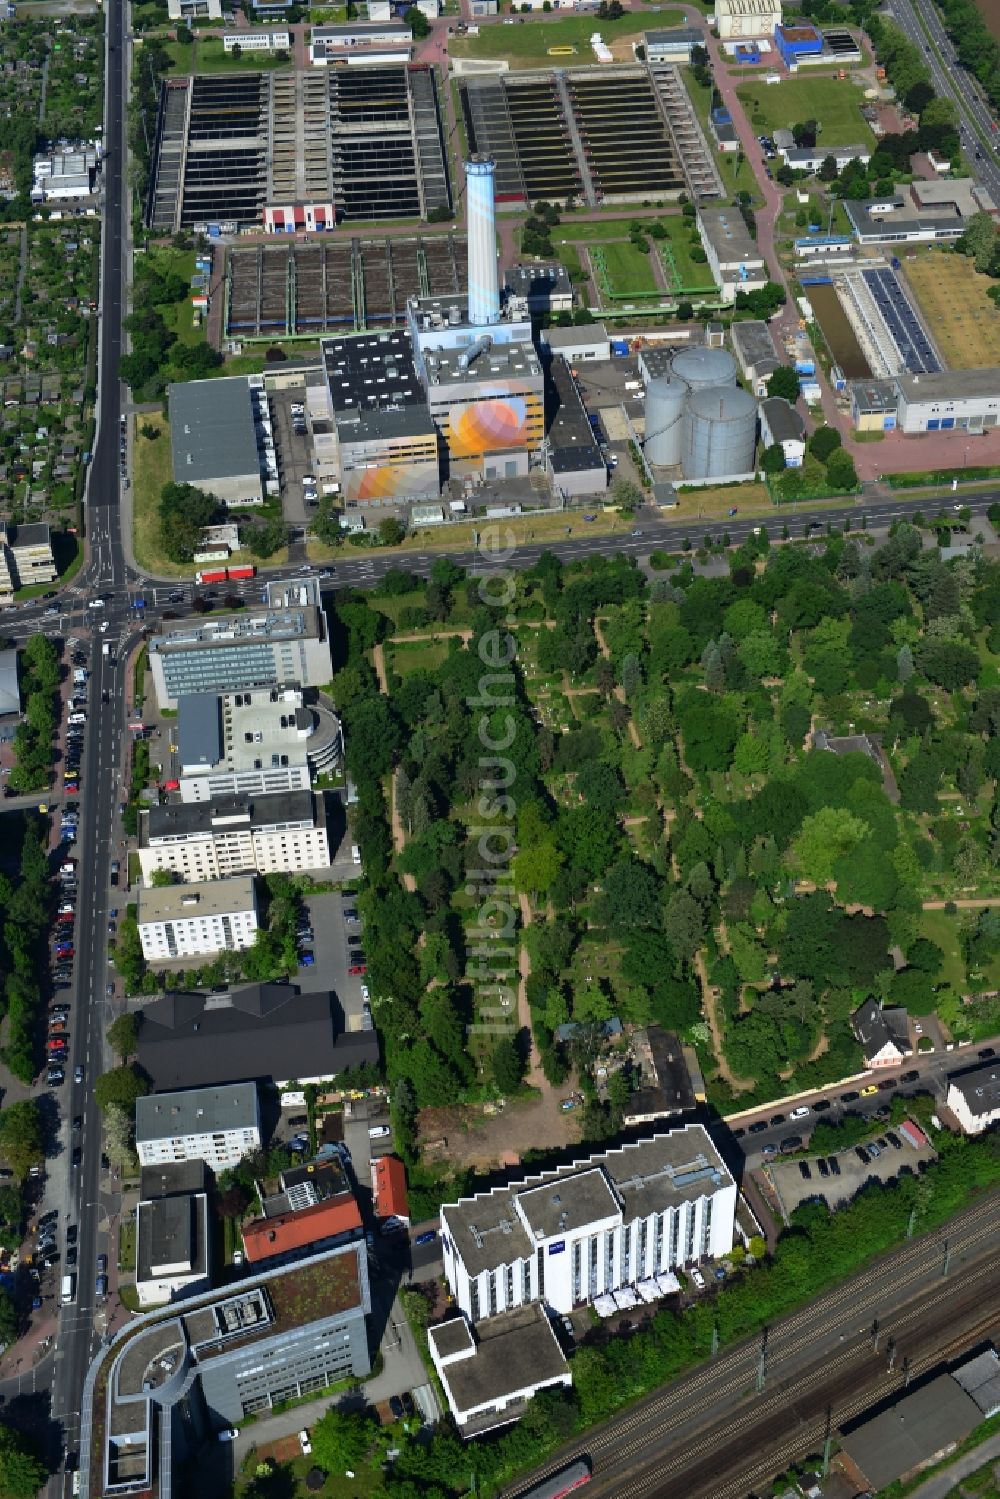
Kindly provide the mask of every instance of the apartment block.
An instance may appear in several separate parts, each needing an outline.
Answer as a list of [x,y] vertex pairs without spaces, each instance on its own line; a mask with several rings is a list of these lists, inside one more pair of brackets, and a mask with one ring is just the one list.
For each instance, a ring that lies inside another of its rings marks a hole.
[[258,1092],[255,1083],[245,1082],[215,1087],[189,1089],[139,1098],[136,1105],[136,1147],[141,1167],[195,1160],[203,1162],[216,1172],[233,1167],[250,1152],[259,1149],[261,1142]]
[[330,864],[329,844],[321,800],[307,789],[251,797],[243,795],[224,796],[208,802],[157,805],[143,812],[140,819],[139,858],[144,881],[148,884],[155,870],[168,870],[187,884],[218,880],[240,873],[288,873],[326,869]]
[[219,952],[243,950],[253,945],[258,927],[257,901],[253,878],[245,874],[201,884],[189,884],[138,890],[138,929],[144,957],[150,962],[167,962],[177,958],[209,956]]

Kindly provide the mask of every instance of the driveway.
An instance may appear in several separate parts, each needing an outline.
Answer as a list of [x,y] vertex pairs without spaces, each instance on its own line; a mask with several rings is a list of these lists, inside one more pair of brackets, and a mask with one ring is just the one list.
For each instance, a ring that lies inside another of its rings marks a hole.
[[[391,1396],[421,1390],[420,1408],[426,1410],[429,1399],[438,1415],[440,1411],[427,1372],[402,1308],[395,1298],[387,1306],[384,1294],[380,1297],[380,1284],[377,1273],[372,1275],[372,1310],[369,1327],[385,1326],[379,1345],[383,1361],[382,1372],[362,1383],[361,1392],[366,1403],[373,1406],[389,1400]],[[262,1416],[242,1430],[234,1445],[234,1469],[238,1470],[243,1459],[249,1451],[312,1426],[334,1404],[357,1405],[360,1397],[355,1391],[348,1391],[334,1398],[327,1397],[308,1402],[273,1416]]]

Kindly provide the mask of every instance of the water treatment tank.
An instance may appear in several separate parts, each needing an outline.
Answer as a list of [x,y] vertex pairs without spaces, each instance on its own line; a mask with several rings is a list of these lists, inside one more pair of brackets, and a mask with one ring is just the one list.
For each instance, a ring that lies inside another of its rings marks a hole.
[[671,364],[672,378],[683,381],[692,391],[703,388],[723,386],[735,386],[737,382],[737,368],[733,357],[726,349],[696,346],[678,351],[674,356]]
[[715,387],[691,392],[688,397],[683,428],[681,462],[684,477],[690,479],[722,478],[752,472],[753,466],[757,419],[757,404],[753,396],[740,388]]
[[677,466],[681,460],[681,444],[685,406],[688,395],[687,387],[683,383],[661,376],[650,380],[646,388],[645,409],[645,431],[644,452],[648,462],[659,467]]

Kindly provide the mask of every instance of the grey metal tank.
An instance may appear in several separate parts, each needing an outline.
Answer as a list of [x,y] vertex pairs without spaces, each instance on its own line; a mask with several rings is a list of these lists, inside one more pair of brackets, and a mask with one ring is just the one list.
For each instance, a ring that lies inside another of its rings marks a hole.
[[648,462],[659,467],[677,466],[681,460],[682,435],[688,390],[686,384],[662,376],[651,379],[646,387],[645,406],[645,429],[644,452]]
[[733,356],[723,348],[697,346],[680,350],[674,356],[671,363],[671,378],[681,380],[692,390],[722,386],[735,386],[737,382],[737,368]]
[[751,472],[753,468],[757,423],[757,403],[753,396],[738,387],[716,387],[691,392],[688,397],[683,428],[681,462],[684,477],[690,479],[722,478]]

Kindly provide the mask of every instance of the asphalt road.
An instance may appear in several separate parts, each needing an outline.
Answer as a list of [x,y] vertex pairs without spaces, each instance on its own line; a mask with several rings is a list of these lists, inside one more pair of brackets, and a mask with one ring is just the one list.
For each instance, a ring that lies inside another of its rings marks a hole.
[[962,141],[974,176],[987,188],[995,202],[1000,202],[1000,164],[997,153],[996,122],[975,78],[959,65],[955,50],[947,35],[941,17],[932,0],[891,0],[892,14],[900,28],[924,55],[934,87],[939,96],[950,99],[955,106],[962,129]]
[[[954,1336],[967,1346],[991,1331],[1000,1316],[996,1295],[1000,1276],[994,1245],[1000,1221],[1000,1194],[993,1194],[950,1221],[947,1230],[913,1241],[769,1328],[765,1337],[748,1338],[605,1423],[553,1458],[544,1471],[550,1472],[585,1451],[593,1464],[593,1494],[688,1499],[710,1494],[716,1499],[740,1499],[796,1457],[816,1451],[816,1423],[831,1404],[834,1426],[903,1384],[905,1358],[915,1374],[943,1359]],[[896,1344],[895,1369],[887,1370],[890,1337]],[[756,1394],[763,1350],[764,1388]],[[877,1350],[871,1332],[877,1320],[880,1330]],[[507,1493],[519,1494],[527,1485],[521,1482]]]
[[[83,1115],[81,1166],[70,1172],[67,1198],[60,1206],[63,1241],[67,1222],[76,1222],[79,1230],[76,1301],[61,1312],[51,1387],[53,1458],[80,1450],[79,1407],[86,1370],[98,1344],[104,1314],[95,1299],[96,1254],[116,1254],[101,1207],[101,1118],[93,1093],[93,1080],[105,1067],[107,927],[109,864],[121,833],[114,820],[125,711],[123,670],[110,667],[99,646],[106,638],[120,660],[126,655],[121,642],[129,627],[126,610],[97,611],[80,608],[73,622],[91,627],[90,709],[80,783],[81,822],[79,895],[77,912],[75,990],[67,1081],[59,1091],[64,1138],[72,1115]],[[123,407],[118,371],[125,287],[123,253],[126,237],[127,197],[123,195],[126,54],[123,48],[123,4],[118,0],[107,7],[104,208],[101,279],[97,430],[86,494],[89,558],[75,585],[81,600],[106,594],[112,600],[126,579],[119,524],[119,414]],[[69,1492],[70,1478],[57,1472],[49,1492]],[[103,637],[94,629],[94,615],[110,614],[109,630]],[[75,1067],[83,1067],[83,1082],[73,1082]],[[101,703],[106,688],[110,703]]]
[[[79,1064],[85,1070],[83,1083],[67,1082],[57,1095],[62,1114],[61,1154],[69,1154],[68,1121],[75,1113],[83,1116],[81,1167],[52,1174],[46,1206],[60,1206],[63,1235],[68,1221],[79,1225],[76,1304],[62,1311],[55,1355],[32,1373],[32,1384],[51,1367],[52,1459],[79,1449],[79,1403],[86,1369],[103,1333],[103,1310],[94,1300],[96,1255],[117,1252],[108,1235],[107,1200],[102,1204],[100,1117],[92,1093],[93,1078],[106,1066],[104,1034],[108,1019],[107,911],[120,903],[109,890],[109,865],[122,835],[116,816],[128,684],[122,667],[111,668],[99,647],[106,639],[122,663],[139,624],[131,603],[139,591],[148,599],[147,622],[154,623],[168,606],[183,615],[189,611],[193,587],[145,580],[127,565],[121,537],[119,421],[127,396],[118,376],[127,293],[128,200],[122,186],[125,157],[124,105],[127,62],[121,0],[107,7],[107,78],[98,399],[98,425],[87,489],[88,562],[59,599],[59,617],[49,617],[42,602],[27,604],[2,620],[0,632],[18,642],[41,630],[63,638],[77,633],[91,653],[91,708],[81,772],[80,884],[77,915],[75,1000],[67,1078]],[[737,516],[710,526],[696,517],[641,519],[641,537],[591,535],[579,512],[567,514],[567,534],[556,543],[518,545],[502,566],[529,568],[546,549],[567,562],[599,555],[623,554],[644,562],[656,547],[677,548],[684,535],[697,545],[704,534],[726,531],[737,546],[761,521]],[[420,554],[346,558],[330,568],[329,589],[373,587],[391,568],[405,567],[426,577],[436,553],[430,548]],[[867,499],[813,512],[821,535],[827,521],[857,525],[865,513],[873,529],[918,510],[937,508],[937,501]],[[799,1314],[809,1329],[809,1342],[839,1336],[835,1312]],[[804,534],[811,512],[791,509],[768,519],[773,536],[787,523],[793,536]],[[990,491],[966,500],[975,516],[982,515],[1000,494]],[[475,570],[485,566],[481,554],[445,551],[455,562]],[[236,589],[251,603],[262,597],[263,578]],[[70,1481],[60,1468],[49,1487],[51,1495],[69,1493]],[[441,1251],[429,1245],[414,1260],[432,1262]],[[88,609],[88,601],[100,595],[108,601],[104,611]],[[659,1407],[674,1410],[679,1403],[672,1388]],[[894,0],[897,13],[911,13],[908,0]],[[181,592],[182,602],[168,605],[168,592]],[[110,624],[105,636],[95,626],[104,617]],[[738,1354],[734,1351],[712,1368],[717,1371]],[[1000,181],[990,181],[1000,202]],[[754,1137],[756,1146],[772,1137]],[[65,1189],[64,1201],[51,1196]]]

